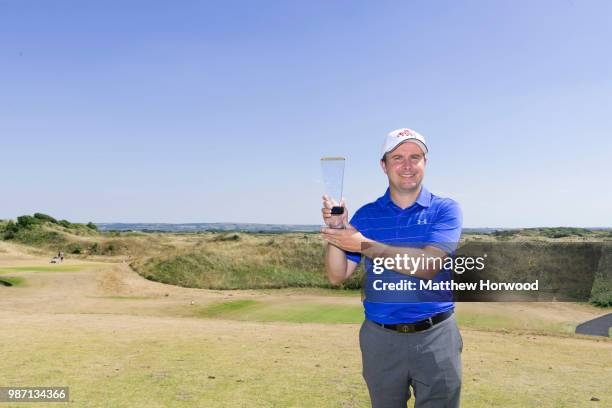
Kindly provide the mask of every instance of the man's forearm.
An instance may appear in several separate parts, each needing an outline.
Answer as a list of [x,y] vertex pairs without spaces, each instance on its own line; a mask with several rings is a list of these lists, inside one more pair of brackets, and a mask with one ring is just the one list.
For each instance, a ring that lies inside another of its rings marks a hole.
[[325,262],[326,273],[329,281],[335,285],[342,283],[346,279],[347,261],[345,251],[327,243],[326,247]]
[[[431,247],[422,248],[397,246],[393,246],[374,241],[370,241],[362,245],[362,254],[372,259],[379,258],[388,258],[395,259],[399,256],[401,259],[405,256],[409,258],[423,259],[416,268],[402,268],[396,265],[391,269],[399,273],[423,279],[432,279],[441,268],[441,266],[448,255],[444,251]],[[429,257],[430,261],[426,261]]]

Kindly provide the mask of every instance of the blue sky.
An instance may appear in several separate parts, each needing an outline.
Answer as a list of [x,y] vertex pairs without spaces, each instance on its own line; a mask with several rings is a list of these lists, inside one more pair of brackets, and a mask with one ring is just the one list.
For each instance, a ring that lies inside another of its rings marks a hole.
[[3,168],[0,219],[38,211],[74,221],[115,222],[211,222],[318,223],[321,191],[320,156],[346,156],[345,196],[352,211],[383,194],[387,181],[378,164],[384,134],[398,127],[410,127],[425,135],[431,148],[425,183],[432,192],[453,198],[461,204],[467,227],[610,226],[612,157],[612,58],[610,51],[612,2],[604,1],[310,1],[306,2],[254,1],[195,2],[117,1],[0,1],[0,162]]

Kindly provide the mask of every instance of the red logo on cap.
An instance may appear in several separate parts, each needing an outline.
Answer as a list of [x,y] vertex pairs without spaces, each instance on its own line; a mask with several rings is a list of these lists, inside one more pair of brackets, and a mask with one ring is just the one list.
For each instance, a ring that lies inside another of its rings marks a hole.
[[409,129],[404,129],[406,130],[403,130],[396,135],[396,137],[400,137],[407,136],[416,137],[416,136],[413,131]]

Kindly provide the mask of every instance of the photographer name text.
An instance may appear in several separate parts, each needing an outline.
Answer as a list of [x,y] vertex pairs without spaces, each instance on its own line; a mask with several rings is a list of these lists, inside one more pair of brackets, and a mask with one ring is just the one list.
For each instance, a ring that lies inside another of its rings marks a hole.
[[488,280],[481,280],[477,282],[462,282],[446,281],[436,282],[429,280],[419,280],[418,285],[415,281],[403,280],[396,282],[385,282],[382,280],[374,280],[372,284],[374,290],[407,291],[425,290],[442,291],[538,291],[539,281],[527,282],[495,282]]

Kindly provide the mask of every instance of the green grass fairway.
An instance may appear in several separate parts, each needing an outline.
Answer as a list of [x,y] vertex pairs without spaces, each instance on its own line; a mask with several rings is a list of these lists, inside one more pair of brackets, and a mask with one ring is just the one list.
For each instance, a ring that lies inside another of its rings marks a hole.
[[280,321],[298,323],[361,323],[363,319],[363,309],[361,305],[347,305],[301,302],[276,303],[259,301],[249,299],[247,300],[236,300],[221,302],[216,302],[206,306],[199,310],[199,316],[210,318],[220,318],[234,320],[265,321]]
[[[309,323],[345,323],[354,324],[361,323],[364,318],[363,307],[359,305],[347,305],[331,303],[325,303],[302,300],[285,302],[281,303],[248,299],[239,299],[234,300],[215,302],[204,306],[195,313],[198,317],[245,321]],[[514,331],[554,335],[573,335],[576,325],[568,321],[550,321],[543,318],[537,318],[531,315],[509,314],[503,310],[486,311],[486,306],[464,307],[459,303],[456,311],[457,321],[460,326],[479,330],[509,332]]]
[[0,274],[6,273],[23,272],[76,272],[81,271],[91,266],[89,265],[81,264],[79,265],[55,265],[33,266],[27,266],[5,267],[0,267]]

